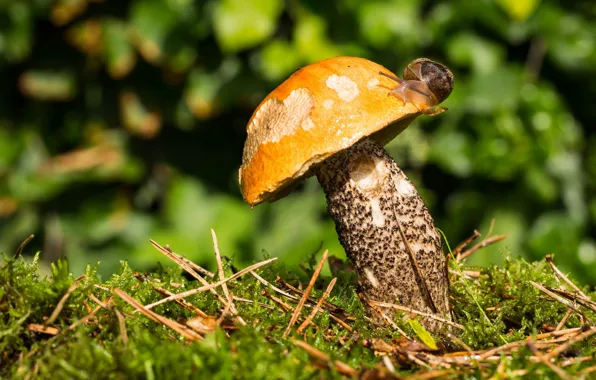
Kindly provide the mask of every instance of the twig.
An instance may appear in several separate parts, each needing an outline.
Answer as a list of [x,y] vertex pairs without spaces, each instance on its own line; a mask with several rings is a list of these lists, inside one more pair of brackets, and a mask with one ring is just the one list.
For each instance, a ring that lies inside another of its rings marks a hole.
[[596,372],[596,365],[595,365],[593,366],[592,366],[585,368],[581,371],[581,374],[588,374],[594,372]]
[[461,270],[457,270],[449,269],[449,273],[453,274],[457,276],[462,276],[469,279],[482,277],[482,273],[479,271]]
[[532,352],[541,362],[547,366],[553,371],[562,379],[566,380],[571,378],[563,371],[563,370],[545,358],[545,356],[541,354],[531,340],[532,339],[528,339],[527,344],[528,347]]
[[317,266],[305,291],[292,315],[289,323],[286,329],[282,335],[282,338],[286,338],[290,332],[292,327],[295,323],[305,303],[308,298],[311,291],[318,277],[327,258],[328,250],[324,251],[322,258]]
[[[304,295],[304,291],[297,288],[286,282],[277,275],[276,281],[282,284],[286,287],[291,291],[297,293],[295,294],[300,295],[300,297],[292,296],[290,297],[294,300],[298,300]],[[330,311],[339,309],[339,307],[327,301],[325,301],[322,306],[324,308]],[[318,300],[316,298],[309,296],[306,300],[311,303],[315,305]],[[306,305],[309,306],[308,302]]]
[[419,372],[402,378],[402,380],[429,380],[439,378],[443,378],[450,374],[457,374],[457,372],[453,370],[449,369],[439,369],[441,370],[436,370],[428,372],[422,373]]
[[539,334],[536,335],[536,339],[544,339],[549,338],[553,336],[558,336],[570,334],[575,333],[579,333],[581,330],[580,326],[576,328],[572,328],[563,330],[556,330],[551,332]]
[[[174,301],[177,303],[181,306],[188,310],[193,312],[198,315],[204,318],[208,318],[210,316],[205,313],[202,310],[191,303],[183,299],[182,299]],[[160,287],[154,286],[153,289],[157,291],[159,293],[165,296],[171,296],[175,294],[166,289]],[[225,302],[224,305],[228,305]]]
[[[503,352],[507,352],[508,350],[521,347],[528,343],[525,341],[514,341],[494,348],[483,352],[476,352],[480,355],[476,359],[481,362],[495,355]],[[533,344],[543,347],[546,346],[555,345],[559,343],[568,341],[568,338],[564,337],[565,338],[561,338],[548,341],[537,341]]]
[[586,362],[590,362],[594,361],[595,357],[592,355],[586,355],[588,356],[575,357],[563,359],[560,363],[560,367],[567,367],[576,364]]
[[[294,312],[296,309],[292,306],[285,302],[280,298],[277,297],[272,294],[270,294],[267,290],[263,289],[260,294],[270,299],[276,303],[282,308],[284,312]],[[315,328],[319,327],[311,321],[308,321],[309,325],[311,325]]]
[[128,336],[126,330],[126,326],[124,317],[122,314],[119,310],[115,310],[115,313],[117,317],[119,323],[119,327],[123,344],[128,347]]
[[94,302],[98,305],[98,306],[92,310],[89,314],[71,324],[68,329],[72,330],[80,324],[85,323],[90,319],[96,315],[102,308],[107,310],[111,309],[112,300],[112,296],[110,296],[104,301],[99,300],[94,294],[91,293],[87,296]]
[[582,333],[575,336],[570,339],[564,344],[557,347],[545,355],[544,358],[549,361],[553,358],[557,356],[561,353],[566,350],[573,345],[595,334],[596,334],[596,327],[592,327],[592,328]]
[[264,285],[269,287],[278,293],[283,295],[291,299],[298,300],[299,298],[284,291],[276,287],[264,279],[254,271],[251,271],[250,274],[254,277],[260,282]]
[[276,297],[268,292],[266,291],[268,290],[263,289],[260,294],[270,299],[280,305],[286,312],[291,311],[295,310],[294,309],[293,307],[282,300],[280,298]]
[[271,310],[275,310],[276,309],[272,306],[261,302],[251,300],[236,296],[233,296],[233,299],[236,301],[244,303],[253,304],[257,304],[261,307],[266,308]]
[[205,285],[201,287],[180,293],[164,298],[149,305],[144,306],[146,309],[150,309],[156,306],[161,304],[190,296],[207,290],[214,289],[220,286],[224,283],[235,279],[249,272],[259,268],[268,264],[276,260],[278,258],[273,258],[257,263],[246,268],[236,273],[222,281],[217,282],[212,284]]
[[50,335],[57,335],[60,331],[60,330],[54,327],[48,326],[47,325],[31,323],[27,326],[28,330]]
[[75,328],[80,324],[87,322],[90,319],[97,314],[102,307],[98,305],[97,307],[92,310],[89,314],[82,318],[78,320],[71,324],[68,328],[69,330],[73,330]]
[[390,373],[394,374],[395,372],[395,368],[389,357],[390,356],[384,356],[382,357],[382,361],[385,366]]
[[[348,324],[334,314],[334,311],[340,310],[343,312],[339,307],[331,303],[324,301],[321,307],[329,311],[329,317],[335,321],[347,330],[351,332],[354,330]],[[270,284],[266,280],[262,279],[263,283],[269,286],[277,292],[293,300],[298,300],[299,297],[288,293]],[[302,298],[304,292],[283,281],[279,276],[276,280],[281,283],[285,286],[292,291],[298,293]],[[316,304],[315,300],[308,296],[308,300]],[[310,307],[307,303],[305,306]]]
[[[211,229],[212,240],[217,262],[218,270],[219,277],[221,281],[224,281],[225,279],[224,271],[218,244],[217,237],[214,230]],[[231,308],[235,314],[237,313],[236,309],[233,303],[233,299],[230,295],[230,291],[229,293],[226,282],[222,283],[222,288],[225,296],[230,304],[228,308],[226,304],[226,309]],[[222,314],[225,316],[226,313]]]
[[196,274],[195,270],[199,272],[212,278],[215,276],[213,273],[199,266],[190,260],[176,253],[167,247],[163,247],[153,240],[149,239],[150,243],[160,252],[176,263],[196,278],[193,274]]
[[172,329],[187,339],[194,341],[203,340],[202,336],[197,333],[188,327],[180,324],[179,323],[162,316],[148,309],[141,304],[122,290],[115,288],[113,292],[137,310],[147,317],[155,322],[160,323]]
[[374,310],[390,325],[408,340],[413,340],[388,316],[384,313],[382,309],[376,305],[372,303],[372,301],[365,299],[365,300],[368,304]]
[[[211,231],[212,238],[218,269],[219,279],[223,281],[225,278],[221,257],[218,245],[217,237],[214,230],[212,228]],[[230,299],[229,294],[229,292],[226,283],[224,282],[221,286],[225,295],[226,299]]]
[[67,290],[58,303],[56,307],[49,318],[44,322],[45,325],[49,325],[53,324],[58,317],[70,295],[77,289],[81,280],[87,276],[81,275],[74,280],[73,283]]
[[[331,362],[330,356],[326,354],[304,342],[298,340],[294,340],[293,343],[297,346],[303,349],[311,356],[322,361],[327,362]],[[332,362],[336,370],[342,374],[349,376],[355,376],[359,373],[357,371],[348,365],[338,360],[335,360]]]
[[311,312],[304,322],[303,322],[296,331],[300,334],[305,327],[310,323],[315,316],[319,310],[322,304],[330,294],[336,282],[337,278],[333,278],[330,282],[324,293]]
[[109,293],[110,291],[110,289],[104,286],[102,286],[98,284],[94,284],[93,287],[104,291]]
[[525,375],[528,373],[528,370],[522,369],[518,369],[520,370],[514,370],[509,372],[509,377],[513,378],[526,376]]
[[575,293],[565,290],[551,287],[544,285],[544,287],[553,292],[559,295],[592,311],[596,313],[596,302],[592,301],[589,297],[585,297],[577,293]]
[[547,289],[542,285],[532,281],[529,281],[532,286],[541,291],[565,306],[574,311],[582,316],[587,319],[583,313],[567,300],[563,298],[551,291]]
[[459,255],[463,250],[466,247],[473,241],[477,239],[477,238],[481,236],[481,234],[478,230],[474,230],[474,233],[469,237],[456,246],[452,253],[455,257],[459,256]]
[[336,316],[330,313],[329,315],[330,317],[331,318],[343,327],[350,332],[353,332],[353,328],[350,326],[345,322]]
[[433,369],[433,367],[427,363],[417,357],[411,354],[413,353],[406,351],[405,352],[405,353],[407,357],[410,361],[412,361],[418,365],[429,369]]
[[571,315],[572,312],[571,309],[567,309],[567,312],[558,324],[555,329],[555,331],[560,331],[568,319]]
[[564,281],[574,290],[580,295],[585,298],[589,298],[582,292],[580,288],[575,285],[572,281],[568,279],[568,277],[559,270],[554,263],[552,255],[548,254],[547,253],[546,258],[545,258],[551,268],[555,273],[557,275]]
[[233,303],[232,301],[233,293],[229,293],[229,301],[225,306],[225,307],[220,316],[217,320],[216,324],[218,325],[216,326],[220,326],[223,321],[224,321],[225,317],[229,312],[231,307],[232,307]]
[[453,334],[448,332],[447,337],[450,339],[458,345],[464,349],[469,353],[473,353],[473,350],[464,342],[459,338]]
[[505,239],[509,235],[505,234],[502,234],[504,235],[499,235],[490,237],[478,243],[471,248],[465,251],[460,255],[457,257],[456,261],[459,262],[465,259],[478,250],[487,246],[498,242]]
[[519,347],[525,344],[525,342],[523,341],[517,341],[515,342],[511,342],[486,351],[481,354],[477,358],[478,361],[481,362],[486,359],[496,354],[507,351],[511,348]]
[[34,234],[30,234],[23,242],[21,242],[16,251],[14,257],[18,257],[21,256],[24,249],[28,244],[35,236]]
[[110,302],[112,299],[112,297],[111,296],[107,298],[107,299],[105,302],[98,299],[94,294],[91,293],[88,295],[89,299],[90,299],[97,304],[102,308],[106,309],[106,310],[110,309]]
[[370,301],[370,303],[380,307],[391,308],[402,311],[419,315],[424,317],[429,318],[456,328],[462,330],[464,329],[463,325],[456,323],[426,312],[422,312],[406,307],[394,304],[376,301]]
[[[193,263],[193,262],[177,254],[170,249],[163,247],[153,240],[150,240],[151,244],[160,252],[173,261],[188,273],[196,279],[204,286],[209,286],[210,284],[193,269],[195,269],[213,278],[214,274]],[[225,306],[228,302],[213,288],[208,290],[219,299],[219,301]],[[246,322],[238,315],[235,320],[242,325],[246,325]],[[237,315],[238,313],[233,304],[232,306],[232,312]]]

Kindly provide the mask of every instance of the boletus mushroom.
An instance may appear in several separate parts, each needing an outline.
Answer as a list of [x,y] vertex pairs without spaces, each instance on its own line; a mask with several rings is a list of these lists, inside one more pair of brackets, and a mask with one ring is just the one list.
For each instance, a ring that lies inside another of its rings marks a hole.
[[[239,181],[244,200],[252,206],[265,201],[273,201],[285,196],[298,180],[315,174],[326,195],[329,213],[335,223],[340,242],[357,270],[359,287],[368,300],[397,304],[449,319],[447,266],[440,236],[424,202],[415,187],[384,149],[384,145],[401,132],[420,114],[434,115],[444,111],[438,104],[448,97],[453,87],[453,76],[446,66],[425,58],[417,59],[407,66],[402,80],[382,66],[363,58],[337,57],[315,63],[298,70],[264,99],[253,114],[248,124]],[[435,332],[440,326],[434,319],[422,318],[423,325]],[[375,311],[369,309],[369,313],[376,322],[382,319]]]

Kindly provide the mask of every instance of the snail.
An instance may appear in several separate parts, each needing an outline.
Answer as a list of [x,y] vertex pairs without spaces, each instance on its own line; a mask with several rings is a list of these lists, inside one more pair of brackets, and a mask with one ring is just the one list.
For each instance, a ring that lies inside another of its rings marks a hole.
[[389,93],[406,103],[408,101],[418,104],[422,104],[426,106],[424,114],[434,114],[442,112],[447,109],[440,107],[434,107],[449,96],[453,88],[453,75],[449,69],[444,65],[426,58],[419,58],[410,63],[404,70],[403,80],[394,75],[383,72],[378,73],[393,80],[399,84]]

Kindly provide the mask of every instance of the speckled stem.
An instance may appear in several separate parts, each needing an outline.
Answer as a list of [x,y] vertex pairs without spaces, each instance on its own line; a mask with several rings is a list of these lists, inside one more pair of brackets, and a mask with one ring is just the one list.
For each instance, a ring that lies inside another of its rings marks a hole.
[[[442,247],[441,239],[427,208],[415,187],[386,152],[382,146],[370,139],[365,139],[357,144],[335,155],[323,163],[317,171],[317,177],[326,194],[329,212],[335,223],[340,241],[357,270],[359,287],[369,300],[399,304],[420,311],[434,314],[450,320],[448,297],[448,282],[446,260]],[[426,318],[421,322],[432,331],[438,330],[442,325],[434,320]],[[369,309],[369,315],[377,322],[381,321],[379,314]],[[388,316],[393,316],[391,309],[383,309]]]

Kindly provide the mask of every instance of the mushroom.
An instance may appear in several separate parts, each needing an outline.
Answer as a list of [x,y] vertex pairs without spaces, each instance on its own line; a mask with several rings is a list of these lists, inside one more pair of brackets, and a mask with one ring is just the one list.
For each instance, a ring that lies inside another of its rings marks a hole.
[[[384,149],[384,145],[401,132],[420,114],[435,115],[446,109],[436,106],[450,95],[453,85],[453,76],[445,66],[425,58],[416,59],[405,68],[403,81],[384,67],[366,59],[353,57],[337,57],[315,63],[298,70],[266,97],[257,108],[247,126],[247,136],[239,176],[241,191],[246,202],[253,206],[264,201],[274,201],[286,195],[299,180],[315,174],[326,195],[329,213],[335,223],[340,242],[357,270],[359,288],[368,300],[398,304],[449,319],[447,267],[440,236],[424,202],[415,187]],[[433,319],[426,318],[421,322],[433,332],[441,326]],[[379,315],[368,306],[369,315],[377,322],[382,321]]]

